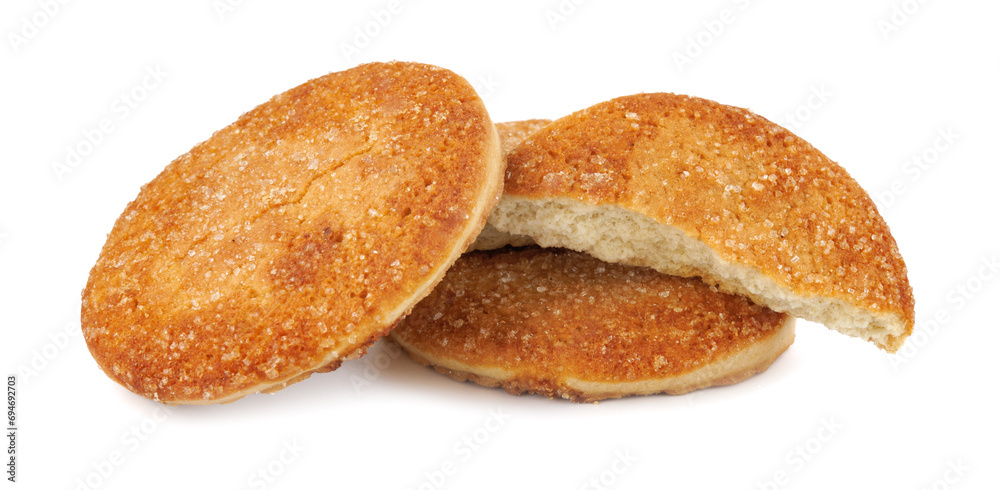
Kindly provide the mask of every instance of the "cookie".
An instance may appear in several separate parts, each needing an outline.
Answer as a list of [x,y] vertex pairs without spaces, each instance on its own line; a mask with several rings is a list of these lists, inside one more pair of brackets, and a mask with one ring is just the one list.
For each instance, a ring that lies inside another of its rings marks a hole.
[[886,351],[895,352],[913,330],[914,301],[905,265],[894,238],[870,197],[842,167],[789,131],[749,111],[698,98],[664,93],[650,93],[615,98],[557,120],[538,130],[509,152],[504,196],[488,222],[500,232],[531,237],[538,245],[582,250],[606,261],[651,267],[665,273],[703,279],[723,291],[743,295],[761,304],[872,342]]
[[315,373],[335,369],[343,360],[359,355],[434,287],[479,232],[501,192],[504,167],[498,136],[482,101],[468,82],[449,70],[416,63],[371,63],[310,80],[258,106],[169,164],[126,208],[111,231],[82,294],[82,331],[93,357],[109,377],[141,396],[169,403],[226,403],[258,391],[273,391]]
[[513,394],[534,393],[584,402],[633,395],[661,393],[680,394],[701,388],[738,382],[764,370],[794,341],[794,317],[759,306],[742,297],[720,293],[698,280],[667,275],[648,268],[606,263],[581,252],[533,246],[464,254],[448,272],[443,282],[388,335],[416,360],[460,381],[469,380],[488,387],[501,387]]

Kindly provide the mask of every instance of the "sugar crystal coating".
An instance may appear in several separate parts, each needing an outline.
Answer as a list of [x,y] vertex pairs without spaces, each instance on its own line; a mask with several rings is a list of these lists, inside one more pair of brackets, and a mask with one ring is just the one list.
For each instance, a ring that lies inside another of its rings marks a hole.
[[805,298],[821,297],[866,310],[892,330],[882,346],[895,351],[913,328],[914,302],[905,265],[896,243],[870,197],[844,169],[808,143],[787,130],[747,110],[688,96],[658,93],[627,96],[601,103],[555,121],[534,133],[509,153],[505,196],[538,200],[568,197],[588,204],[617,206],[677,229],[709,246],[723,264],[747,264],[784,289]]
[[407,303],[422,296],[479,226],[499,190],[502,165],[496,133],[481,101],[467,82],[448,70],[412,63],[375,63],[320,77],[278,95],[254,109],[171,163],[130,203],[113,229],[83,292],[82,329],[92,354],[109,376],[141,395],[169,401],[225,400],[332,365],[383,335]]
[[606,263],[584,254],[567,250],[526,247],[464,254],[449,271],[442,283],[393,330],[391,336],[431,359],[451,359],[467,365],[508,370],[513,377],[558,382],[567,377],[592,381],[635,381],[682,374],[723,358],[771,336],[788,317],[739,297],[720,293],[697,280],[660,274],[652,269]]

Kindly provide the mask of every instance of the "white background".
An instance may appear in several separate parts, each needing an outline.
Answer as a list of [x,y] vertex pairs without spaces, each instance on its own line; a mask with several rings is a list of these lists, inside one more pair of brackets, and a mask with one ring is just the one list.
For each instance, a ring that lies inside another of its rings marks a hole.
[[[996,346],[1000,336],[994,309],[1000,285],[984,261],[998,260],[998,152],[1000,93],[1000,7],[993,1],[894,0],[825,2],[781,0],[633,3],[592,0],[477,2],[402,1],[383,28],[373,20],[390,2],[244,2],[229,9],[221,2],[73,2],[46,10],[38,0],[7,0],[0,7],[0,261],[0,319],[3,374],[18,373],[18,488],[597,488],[590,483],[617,488],[936,488],[996,488],[1000,485]],[[369,356],[271,395],[254,395],[229,405],[164,409],[108,380],[93,361],[79,333],[79,295],[107,233],[124,206],[169,162],[272,95],[320,75],[372,60],[424,61],[453,69],[477,85],[495,121],[560,116],[621,94],[658,91],[692,94],[747,108],[792,129],[846,168],[878,201],[906,260],[917,303],[918,332],[896,358],[815,324],[799,322],[797,341],[767,372],[741,384],[678,396],[651,396],[583,405],[455,383],[378,344]],[[65,173],[68,146],[87,149],[86,136],[109,118],[100,142]],[[132,92],[138,100],[130,108],[121,97]]]

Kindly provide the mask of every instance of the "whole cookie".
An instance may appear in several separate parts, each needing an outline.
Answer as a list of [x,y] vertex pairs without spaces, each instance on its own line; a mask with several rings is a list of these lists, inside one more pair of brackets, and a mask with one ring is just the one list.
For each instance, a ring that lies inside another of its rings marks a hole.
[[333,370],[346,358],[361,354],[437,283],[446,270],[477,235],[501,191],[504,167],[497,134],[484,106],[471,85],[453,72],[429,65],[397,62],[369,64],[320,77],[271,98],[167,166],[126,208],[112,230],[83,291],[81,325],[89,349],[106,375],[142,396],[170,403],[225,403],[254,392],[279,389],[314,372]]
[[458,380],[469,380],[485,386],[502,387],[513,394],[536,393],[583,402],[633,395],[660,393],[679,394],[715,385],[735,383],[764,370],[794,341],[794,317],[761,307],[741,297],[721,293],[697,280],[661,274],[652,269],[603,262],[583,253],[551,248],[526,247],[469,253],[460,258],[432,294],[418,304],[389,336],[416,360]]

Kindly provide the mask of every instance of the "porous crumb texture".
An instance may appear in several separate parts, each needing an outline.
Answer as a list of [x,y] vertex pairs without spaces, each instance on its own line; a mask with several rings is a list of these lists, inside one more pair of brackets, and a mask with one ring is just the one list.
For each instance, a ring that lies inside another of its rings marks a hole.
[[331,369],[384,334],[409,307],[425,296],[481,228],[502,187],[503,162],[495,129],[472,86],[450,71],[428,65],[396,62],[369,64],[314,79],[270,99],[170,164],[144,188],[116,222],[84,289],[81,315],[84,337],[95,359],[110,377],[142,396],[171,403],[208,403],[230,401],[253,392],[280,388],[313,372]]
[[[500,140],[502,150],[505,155],[530,135],[551,122],[547,119],[531,119],[527,120],[496,123],[496,126]],[[507,245],[514,246],[524,246],[534,244],[534,242],[530,237],[522,235],[514,235],[500,231],[487,222],[481,233],[470,246],[468,251],[497,249]]]
[[390,332],[390,338],[405,348],[416,359],[456,378],[471,380],[487,386],[501,386],[513,393],[529,392],[584,401],[636,394],[681,393],[708,386],[736,382],[765,369],[794,339],[794,318],[759,306],[742,297],[720,293],[700,281],[662,274],[652,269],[604,262],[583,253],[554,248],[542,249],[534,246],[464,254],[447,273],[442,283]]
[[[563,246],[595,253],[607,260],[655,267],[664,272],[701,277],[726,291],[744,294],[765,305],[871,341],[890,352],[897,350],[912,330],[914,302],[905,267],[897,245],[871,199],[846,171],[805,141],[750,111],[697,98],[659,93],[628,96],[601,103],[558,120],[536,131],[508,154],[505,196],[489,221],[501,232],[529,235],[545,246]],[[660,240],[662,236],[676,236],[681,248],[660,253],[654,249],[635,254],[632,246],[607,244]],[[587,221],[593,217],[586,232],[562,226]],[[647,236],[619,235],[620,224]],[[569,201],[585,204],[588,208],[567,209]],[[622,215],[600,214],[609,209],[626,210]],[[543,207],[567,208],[562,212],[539,211]],[[527,220],[542,227],[534,230]],[[708,247],[701,251],[695,241]]]

